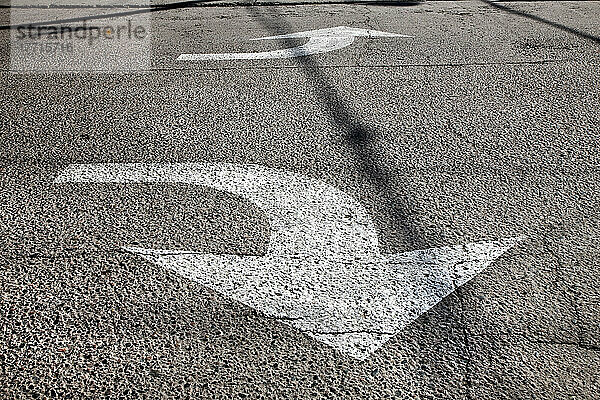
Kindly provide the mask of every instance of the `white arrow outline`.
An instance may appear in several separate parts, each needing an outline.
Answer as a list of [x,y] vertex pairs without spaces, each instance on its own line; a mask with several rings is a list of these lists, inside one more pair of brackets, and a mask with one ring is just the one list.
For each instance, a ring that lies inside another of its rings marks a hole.
[[300,57],[325,53],[344,48],[350,45],[354,42],[355,37],[394,37],[411,38],[412,36],[342,26],[322,29],[291,34],[258,38],[250,40],[270,40],[304,38],[309,38],[308,42],[300,46],[284,49],[263,52],[241,53],[190,54],[182,54],[176,59],[179,61],[202,61],[245,60],[283,59]]

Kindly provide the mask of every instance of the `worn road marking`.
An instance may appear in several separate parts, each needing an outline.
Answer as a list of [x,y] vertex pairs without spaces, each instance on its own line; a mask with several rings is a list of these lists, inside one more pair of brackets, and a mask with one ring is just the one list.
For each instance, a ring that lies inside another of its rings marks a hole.
[[325,53],[343,48],[352,44],[356,36],[369,37],[400,37],[407,38],[412,36],[348,27],[340,26],[338,27],[308,31],[285,35],[258,38],[253,40],[289,39],[298,38],[309,38],[308,42],[300,46],[291,48],[263,52],[241,53],[201,54],[181,54],[177,60],[184,61],[219,60],[248,60],[271,59],[279,59],[292,58]]
[[268,215],[271,231],[268,252],[263,256],[248,256],[205,254],[181,251],[134,248],[125,248],[152,262],[174,271],[281,321],[355,358],[365,359],[394,335],[453,291],[480,272],[520,239],[516,238],[384,255],[380,253],[376,229],[364,208],[347,194],[323,182],[285,171],[255,165],[178,163],[174,164],[93,164],[71,165],[56,178],[55,182],[178,183],[197,184],[236,194],[249,199]]

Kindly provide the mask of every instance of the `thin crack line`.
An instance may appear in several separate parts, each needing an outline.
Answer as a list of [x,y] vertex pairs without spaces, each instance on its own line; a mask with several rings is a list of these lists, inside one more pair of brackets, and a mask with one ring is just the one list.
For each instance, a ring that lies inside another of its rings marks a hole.
[[[450,68],[473,67],[498,66],[517,66],[540,65],[574,62],[578,62],[581,60],[571,59],[545,59],[543,60],[517,61],[489,62],[455,63],[439,63],[425,64],[421,63],[403,64],[352,65],[343,65],[339,64],[331,65],[324,65],[317,67],[320,69],[336,69],[340,68],[355,69],[367,69],[380,68],[384,69],[395,68],[441,68],[446,67]],[[237,66],[225,67],[191,68],[187,67],[183,68],[178,67],[174,68],[157,68],[134,70],[136,71],[122,70],[134,74],[139,74],[157,72],[167,72],[171,71],[175,72],[186,71],[195,72],[233,71],[244,70],[248,71],[253,70],[272,70],[303,69],[303,66],[291,65],[274,65],[270,66],[260,65],[247,65],[241,67]],[[11,75],[15,73],[26,73],[43,74],[44,71],[19,69],[20,70],[1,69],[0,73],[10,73]],[[82,72],[79,70],[60,70],[63,74],[68,72],[77,73]],[[106,72],[106,70],[85,70],[85,72]],[[587,63],[586,66],[594,66],[597,64]]]
[[465,362],[465,372],[464,376],[466,389],[466,398],[469,400],[474,400],[473,396],[471,392],[473,388],[472,371],[472,359],[470,349],[470,344],[469,339],[471,335],[467,326],[465,300],[462,286],[455,288],[454,292],[459,300],[461,311],[461,318],[460,327],[462,331],[463,337],[464,350],[466,355]]
[[265,318],[275,320],[288,321],[292,321],[301,320],[305,318],[306,317],[298,317],[280,316],[264,315]]
[[308,329],[300,329],[301,332],[305,333],[309,333],[323,335],[339,335],[354,334],[358,334],[362,333],[369,334],[389,335],[393,336],[397,333],[391,332],[380,331],[374,330],[359,330],[337,331],[323,331]]
[[[588,348],[592,350],[600,350],[599,346],[588,345],[583,343],[584,331],[583,327],[581,323],[581,319],[578,302],[578,295],[567,288],[562,290],[572,308],[575,320],[577,342],[559,342],[556,344],[567,344],[576,345],[583,348]],[[566,270],[565,266],[559,255],[553,249],[548,239],[544,236],[543,241],[543,246],[546,252],[554,258],[556,264],[556,268],[554,268],[555,283],[558,288],[559,284],[566,281],[563,276]],[[539,344],[544,342],[535,342]]]
[[596,351],[600,351],[600,345],[583,343],[574,341],[533,338],[523,333],[513,332],[511,333],[502,333],[497,335],[493,335],[485,333],[475,334],[476,333],[469,334],[469,337],[474,338],[484,338],[487,340],[493,341],[502,338],[506,339],[515,338],[519,338],[531,344],[543,344],[561,346],[572,346],[596,352]]

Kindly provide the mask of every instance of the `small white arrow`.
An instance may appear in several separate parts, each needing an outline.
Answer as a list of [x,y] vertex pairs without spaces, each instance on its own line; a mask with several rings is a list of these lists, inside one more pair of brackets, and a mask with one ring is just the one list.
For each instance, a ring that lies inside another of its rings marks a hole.
[[54,182],[179,183],[202,185],[233,193],[248,198],[268,214],[271,232],[268,250],[264,256],[250,256],[203,254],[183,251],[126,248],[130,251],[275,318],[358,359],[365,359],[394,335],[453,291],[480,272],[520,239],[516,238],[384,255],[380,253],[376,229],[365,209],[347,194],[323,182],[287,172],[254,165],[212,164],[91,164],[87,165],[71,165],[56,178]]
[[289,39],[298,38],[309,38],[308,42],[300,46],[291,48],[263,52],[243,53],[194,54],[182,54],[176,59],[182,61],[219,60],[247,60],[270,59],[279,59],[292,58],[325,53],[343,48],[352,44],[357,36],[368,37],[399,37],[408,38],[412,36],[383,32],[379,31],[339,26],[340,27],[329,28],[276,36],[258,38],[253,40]]

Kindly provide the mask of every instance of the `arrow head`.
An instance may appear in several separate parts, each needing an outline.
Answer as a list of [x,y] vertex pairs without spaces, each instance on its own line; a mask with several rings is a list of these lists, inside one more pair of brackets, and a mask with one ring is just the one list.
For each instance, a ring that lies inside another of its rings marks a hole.
[[413,36],[392,33],[380,31],[357,28],[342,26],[329,28],[307,31],[283,35],[257,38],[250,40],[265,40],[282,39],[305,38],[328,38],[351,37],[400,37],[409,38]]
[[404,253],[366,257],[330,259],[307,255],[296,257],[271,255],[257,256],[220,255],[178,251],[129,248],[125,249],[207,287],[293,327],[355,358],[362,360],[368,357],[401,330],[452,292],[478,274],[522,238],[518,237],[496,241],[473,243],[466,245],[418,250]]

